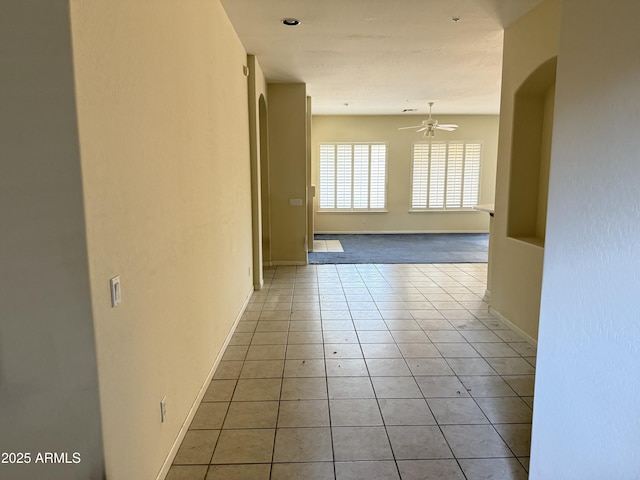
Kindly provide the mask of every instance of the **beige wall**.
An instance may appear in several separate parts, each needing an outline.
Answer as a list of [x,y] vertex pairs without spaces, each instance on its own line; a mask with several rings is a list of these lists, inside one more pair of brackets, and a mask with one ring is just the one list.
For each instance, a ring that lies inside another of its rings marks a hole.
[[[103,478],[102,450],[96,360],[83,205],[68,3],[64,1],[25,2],[20,0],[8,0],[0,5],[0,63],[2,67],[0,93],[0,298],[0,452],[30,452],[31,464],[13,465],[0,462],[0,479],[17,479],[79,480]],[[37,452],[64,452],[80,454],[80,464],[47,465],[35,463]]]
[[[514,98],[517,90],[538,67],[557,55],[560,12],[560,0],[547,0],[505,30],[501,108],[495,204],[495,217],[490,241],[492,245],[490,299],[490,306],[534,342],[537,337],[544,248],[539,240],[525,241],[507,236],[510,188],[515,188],[510,184],[513,144]],[[543,151],[549,152],[549,138],[545,137]],[[534,218],[534,225],[543,223],[541,219]],[[542,170],[546,171],[544,164]]]
[[[119,0],[71,1],[71,10],[90,274],[100,386],[106,470],[109,480],[152,479],[158,475],[207,379],[230,330],[252,290],[252,253],[249,130],[245,52],[218,1],[151,2]],[[116,274],[122,278],[122,304],[113,310],[109,300],[109,279]],[[160,423],[160,400],[166,396],[168,419]]]
[[[272,265],[307,264],[307,209],[306,205],[307,189],[307,106],[306,86],[302,84],[268,84],[269,178],[270,189],[268,198],[269,204],[271,261]],[[290,206],[290,199],[301,199],[302,206]]]
[[[247,61],[249,80],[248,96],[249,106],[251,167],[252,228],[253,258],[253,275],[254,289],[260,290],[264,284],[263,269],[264,258],[262,245],[266,230],[263,227],[262,190],[262,164],[268,164],[267,147],[261,144],[267,136],[267,126],[264,117],[264,111],[266,105],[267,85],[265,78],[257,58],[253,55],[247,55]],[[261,118],[261,109],[263,110]]]
[[640,30],[620,23],[620,11],[626,19],[640,19],[640,3],[630,0],[612,0],[606,3],[594,0],[563,0],[556,92],[554,135],[551,159],[547,226],[536,377],[530,473],[530,480],[638,479],[640,474],[638,447],[640,441],[639,400],[640,342],[640,287],[639,264],[640,210],[638,203],[640,137],[637,132],[640,97],[638,86],[640,79]]
[[[319,144],[326,142],[384,142],[388,144],[387,213],[318,213],[318,197],[315,198],[315,233],[382,232],[489,232],[489,219],[488,214],[474,211],[462,213],[424,213],[410,212],[410,197],[412,144],[426,140],[420,135],[411,130],[398,130],[399,127],[419,124],[426,116],[314,116],[312,130],[312,183],[319,189]],[[458,116],[434,115],[442,123],[457,123],[461,127],[454,132],[437,131],[437,140],[458,140],[479,141],[483,142],[483,159],[480,198],[480,203],[493,203],[497,146],[498,116]]]

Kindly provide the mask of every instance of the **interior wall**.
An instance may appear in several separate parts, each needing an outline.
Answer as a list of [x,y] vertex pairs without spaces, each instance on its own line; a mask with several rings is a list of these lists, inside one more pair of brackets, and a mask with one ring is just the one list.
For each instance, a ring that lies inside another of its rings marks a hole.
[[306,196],[307,222],[307,251],[313,251],[313,241],[315,228],[314,221],[314,199],[315,191],[312,187],[312,155],[311,151],[312,147],[311,141],[312,123],[312,98],[307,95],[306,112],[306,161],[307,165],[306,172],[306,183],[307,187]]
[[[426,115],[370,116],[317,116],[313,116],[312,136],[312,184],[316,185],[319,193],[319,144],[330,142],[386,142],[388,146],[387,156],[387,213],[340,213],[318,212],[319,198],[316,193],[314,204],[316,233],[398,233],[421,232],[489,232],[489,217],[486,213],[475,211],[460,213],[422,212],[410,212],[410,206],[413,144],[425,141],[421,134],[410,130],[398,130],[399,127],[419,124]],[[479,204],[491,204],[494,200],[497,149],[498,117],[477,115],[461,116],[433,115],[442,123],[455,123],[461,125],[455,132],[437,131],[436,140],[480,141],[483,145],[483,158]]]
[[[593,0],[564,0],[563,6],[556,90],[556,101],[547,222],[531,458],[530,479],[637,479],[640,468],[637,446],[640,442],[640,425],[638,414],[640,351],[640,296],[639,264],[640,211],[638,203],[640,137],[636,134],[640,109],[640,58],[637,54],[640,31],[620,23],[620,12],[627,19],[640,19],[640,4],[632,1],[614,0],[606,4]],[[598,32],[598,42],[593,41],[594,32]]]
[[548,179],[553,120],[553,105],[557,58],[555,56],[533,71],[515,93],[513,113],[510,160],[510,176],[509,180],[507,234],[511,237],[544,247],[544,232],[546,220],[546,207],[548,192]]
[[[307,263],[307,210],[306,206],[307,192],[307,100],[305,84],[268,84],[269,159],[269,203],[271,234],[271,264],[276,265],[303,265]],[[291,200],[298,201],[295,205],[291,205]]]
[[553,119],[555,108],[554,102],[555,98],[555,81],[545,93],[544,104],[544,111],[540,165],[539,178],[538,183],[539,187],[537,205],[537,210],[536,227],[537,237],[544,240],[546,235],[546,225],[548,194],[548,187],[550,168],[551,151],[553,136]]
[[[194,407],[234,323],[252,291],[252,241],[249,130],[245,52],[219,2],[207,0],[154,2],[119,0],[71,1],[71,14],[90,273],[104,433],[106,472],[109,479],[153,479],[159,474]],[[114,309],[110,306],[109,279],[115,275],[121,277],[122,303]],[[167,419],[161,424],[160,401],[166,397]]]
[[268,158],[262,158],[265,148],[260,144],[265,136],[261,130],[268,128],[260,110],[265,108],[266,103],[265,99],[267,86],[265,78],[257,58],[253,55],[247,55],[247,61],[249,84],[248,95],[249,103],[250,139],[251,163],[252,218],[253,244],[253,277],[255,290],[260,290],[264,284],[263,269],[264,258],[262,245],[264,234],[262,204],[262,181],[261,164],[268,162]]
[[[30,453],[30,464],[9,464],[10,459],[3,456],[0,466],[0,478],[14,480],[44,478],[55,480],[73,480],[102,479],[104,474],[95,347],[85,230],[68,2],[60,0],[42,1],[7,0],[0,3],[0,62],[2,69],[0,88],[0,292],[0,453]],[[56,465],[37,463],[37,452],[67,452],[70,463]]]
[[[525,241],[508,236],[509,198],[513,147],[514,100],[517,90],[536,69],[557,55],[561,0],[546,0],[506,29],[504,36],[503,71],[495,202],[495,215],[490,241],[492,245],[490,301],[491,308],[509,322],[532,342],[537,341],[538,329],[544,248],[541,243]],[[537,170],[536,175],[536,200],[538,195]]]
[[258,111],[260,127],[259,131],[260,159],[260,180],[261,202],[261,218],[262,234],[261,245],[263,265],[272,265],[271,242],[271,225],[270,202],[270,190],[269,143],[267,106],[265,96],[259,98]]

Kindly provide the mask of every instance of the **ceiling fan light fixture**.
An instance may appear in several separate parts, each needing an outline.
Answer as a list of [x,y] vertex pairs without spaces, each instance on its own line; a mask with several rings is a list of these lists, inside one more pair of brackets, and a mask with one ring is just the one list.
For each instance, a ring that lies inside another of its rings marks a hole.
[[281,21],[283,25],[288,26],[297,26],[301,23],[298,19],[294,18],[285,18]]
[[412,129],[416,129],[415,132],[417,133],[422,132],[424,138],[431,138],[435,137],[435,130],[442,130],[451,132],[456,130],[459,126],[456,124],[439,124],[437,119],[432,118],[432,108],[435,102],[428,102],[429,108],[429,117],[422,121],[420,125],[417,125],[405,127],[400,127],[399,130]]

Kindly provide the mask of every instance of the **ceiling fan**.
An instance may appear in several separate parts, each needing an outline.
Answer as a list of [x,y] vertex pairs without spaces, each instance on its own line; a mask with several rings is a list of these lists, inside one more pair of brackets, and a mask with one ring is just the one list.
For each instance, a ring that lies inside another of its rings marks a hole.
[[435,130],[453,131],[459,126],[456,124],[439,124],[438,121],[432,118],[432,113],[431,113],[434,102],[429,102],[429,118],[422,121],[420,125],[411,126],[407,127],[400,127],[399,130],[408,129],[417,129],[416,132],[423,132],[423,136],[426,138],[435,136]]

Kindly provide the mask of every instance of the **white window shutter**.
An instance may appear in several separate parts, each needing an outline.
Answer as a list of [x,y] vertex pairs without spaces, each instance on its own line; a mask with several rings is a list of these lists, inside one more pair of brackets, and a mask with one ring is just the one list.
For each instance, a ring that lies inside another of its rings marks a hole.
[[478,204],[479,198],[480,173],[481,157],[481,145],[476,143],[477,144],[467,144],[465,152],[464,178],[462,207],[472,207]]
[[335,145],[320,145],[320,188],[319,190],[320,208],[323,209],[335,208],[335,168],[336,164],[335,157]]
[[413,163],[411,193],[411,209],[433,210],[463,209],[472,207],[478,203],[479,197],[482,145],[478,143],[446,142],[424,143],[414,144],[413,153]]
[[385,144],[371,145],[370,156],[369,200],[369,208],[374,209],[383,209],[386,205],[386,169],[387,149]]
[[386,205],[386,174],[387,148],[385,144],[320,144],[320,197],[319,204],[321,209],[355,210],[384,209]]
[[351,208],[352,190],[352,145],[337,145],[337,158],[336,193],[336,208]]
[[353,208],[362,209],[368,208],[369,200],[369,145],[353,145]]
[[429,166],[429,187],[428,208],[434,208],[439,209],[445,206],[444,201],[446,182],[446,144],[442,143],[432,143]]
[[446,188],[446,208],[457,208],[461,207],[462,190],[464,163],[464,144],[449,144],[447,159]]
[[429,159],[430,153],[429,144],[414,144],[413,159],[412,186],[411,208],[427,208],[427,202],[429,171]]

